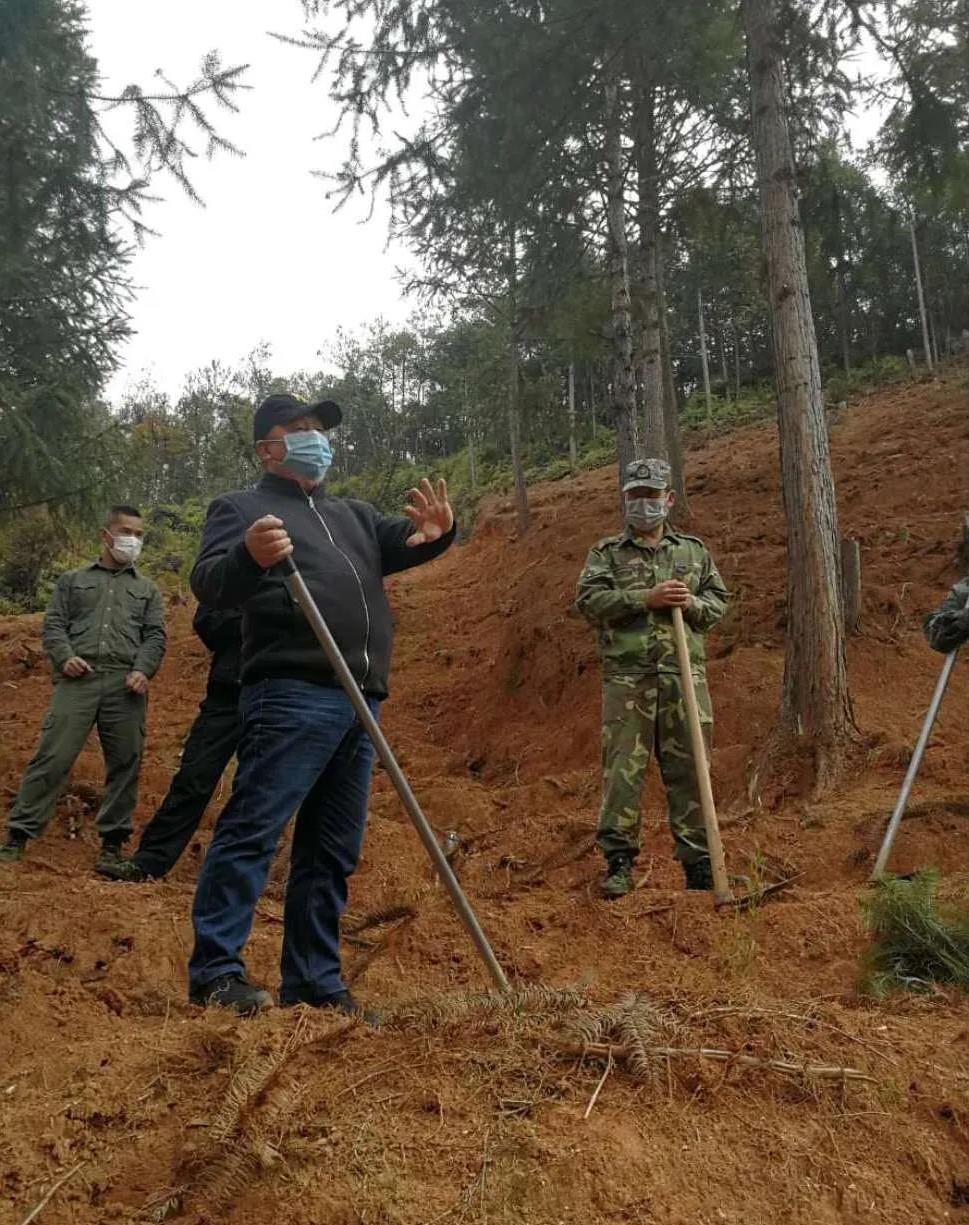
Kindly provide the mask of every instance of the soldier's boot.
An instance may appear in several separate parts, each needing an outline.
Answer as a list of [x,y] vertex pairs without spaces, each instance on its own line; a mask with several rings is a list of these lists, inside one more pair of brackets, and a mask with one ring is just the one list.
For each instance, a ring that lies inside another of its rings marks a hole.
[[125,882],[145,882],[151,879],[145,871],[134,858],[124,858],[120,853],[110,855],[103,849],[94,868],[97,874],[108,879]]
[[123,871],[124,857],[122,852],[123,840],[116,837],[107,837],[102,840],[101,848],[95,864],[95,872],[100,875],[116,878],[115,873]]
[[713,887],[713,879],[710,859],[708,857],[689,863],[684,863],[683,867],[687,890],[710,891]]
[[17,834],[9,834],[6,843],[0,846],[0,863],[11,863],[16,862],[23,858],[27,839]]
[[606,874],[601,887],[601,895],[608,900],[615,900],[624,896],[634,889],[632,872],[633,858],[627,853],[618,853],[608,857]]

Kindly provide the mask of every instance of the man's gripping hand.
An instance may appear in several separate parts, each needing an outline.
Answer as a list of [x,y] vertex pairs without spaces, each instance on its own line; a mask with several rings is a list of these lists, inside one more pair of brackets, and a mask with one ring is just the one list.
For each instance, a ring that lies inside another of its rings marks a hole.
[[645,604],[648,609],[655,610],[677,607],[684,609],[690,605],[691,594],[687,586],[679,580],[667,580],[652,588],[645,595]]
[[280,519],[272,515],[266,515],[255,521],[246,532],[244,540],[246,548],[255,563],[263,569],[269,569],[291,555],[293,551],[293,544]]

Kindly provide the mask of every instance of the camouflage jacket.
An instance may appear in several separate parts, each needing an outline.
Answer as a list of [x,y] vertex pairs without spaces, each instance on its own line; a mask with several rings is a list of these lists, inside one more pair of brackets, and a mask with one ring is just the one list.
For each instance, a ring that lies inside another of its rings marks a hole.
[[708,551],[698,538],[668,528],[655,548],[627,531],[600,541],[591,549],[577,586],[576,607],[579,613],[597,628],[604,676],[638,676],[678,672],[670,610],[647,610],[644,600],[648,590],[666,580],[679,579],[691,590],[691,603],[683,612],[694,676],[703,677],[705,668],[703,635],[723,617],[729,595]]
[[948,653],[955,649],[969,638],[969,576],[956,583],[939,606],[923,619],[923,628],[927,641],[932,648],[943,653]]

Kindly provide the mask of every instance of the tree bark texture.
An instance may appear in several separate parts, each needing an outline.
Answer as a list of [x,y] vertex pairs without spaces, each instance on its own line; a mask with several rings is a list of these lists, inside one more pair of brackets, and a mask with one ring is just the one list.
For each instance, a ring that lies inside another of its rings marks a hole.
[[638,186],[638,216],[644,317],[642,343],[643,449],[647,456],[669,459],[669,441],[666,435],[665,422],[658,283],[659,200],[655,120],[655,90],[643,69],[637,85],[636,114],[636,155]]
[[704,390],[706,414],[708,420],[712,419],[712,399],[710,381],[708,354],[706,338],[702,292],[698,290],[697,297],[698,321],[700,352]]
[[924,295],[915,224],[913,218],[910,222],[910,229],[914,269],[917,291],[917,295],[926,365],[929,372],[933,372],[933,360],[929,334],[928,320]]
[[569,436],[569,452],[570,466],[573,472],[577,469],[576,409],[575,388],[575,361],[570,361],[568,369],[568,414]]
[[741,394],[741,363],[739,339],[739,335],[736,320],[732,318],[730,322],[733,342],[735,381],[735,398],[739,402]]
[[817,792],[833,780],[854,730],[848,687],[840,580],[839,537],[835,493],[824,414],[817,345],[808,287],[804,243],[795,188],[795,174],[786,114],[777,0],[741,0],[746,34],[753,141],[756,156],[777,391],[782,491],[787,531],[787,637],[782,701],[776,736],[787,741],[792,738],[814,749],[814,788]]
[[841,542],[842,593],[843,597],[844,617],[846,633],[851,634],[857,633],[861,612],[861,562],[860,545],[858,540],[846,537]]
[[516,524],[519,534],[524,534],[529,526],[530,518],[522,455],[519,383],[518,271],[517,256],[517,241],[514,226],[509,228],[508,258],[509,318],[509,332],[507,385],[509,432],[515,496]]
[[612,411],[617,440],[620,487],[625,467],[639,455],[636,415],[636,387],[634,366],[627,235],[626,230],[618,71],[614,56],[607,67],[605,85],[606,204],[612,328]]
[[677,496],[674,519],[681,524],[689,523],[690,513],[685,481],[685,471],[679,417],[679,408],[673,376],[670,340],[665,291],[665,253],[662,243],[657,243],[657,294],[663,381],[663,408],[668,457],[671,467],[673,486]]

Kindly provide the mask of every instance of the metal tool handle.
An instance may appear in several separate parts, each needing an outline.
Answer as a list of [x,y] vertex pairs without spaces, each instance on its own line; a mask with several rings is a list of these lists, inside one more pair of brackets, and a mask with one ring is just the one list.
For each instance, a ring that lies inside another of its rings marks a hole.
[[354,708],[421,839],[441,880],[447,889],[459,917],[498,989],[506,993],[512,989],[466,897],[397,761],[391,748],[345,660],[340,649],[292,558],[287,558],[277,566],[292,597],[303,611],[340,683]]
[[680,607],[671,608],[674,638],[694,762],[711,863],[714,886],[714,905],[718,906],[730,904],[733,898],[728,879],[712,790],[705,743],[700,720],[682,612]]
[[874,882],[882,877],[914,783],[917,775],[946,689],[952,673],[959,647],[948,654],[944,662],[916,744],[874,866],[868,880]]

